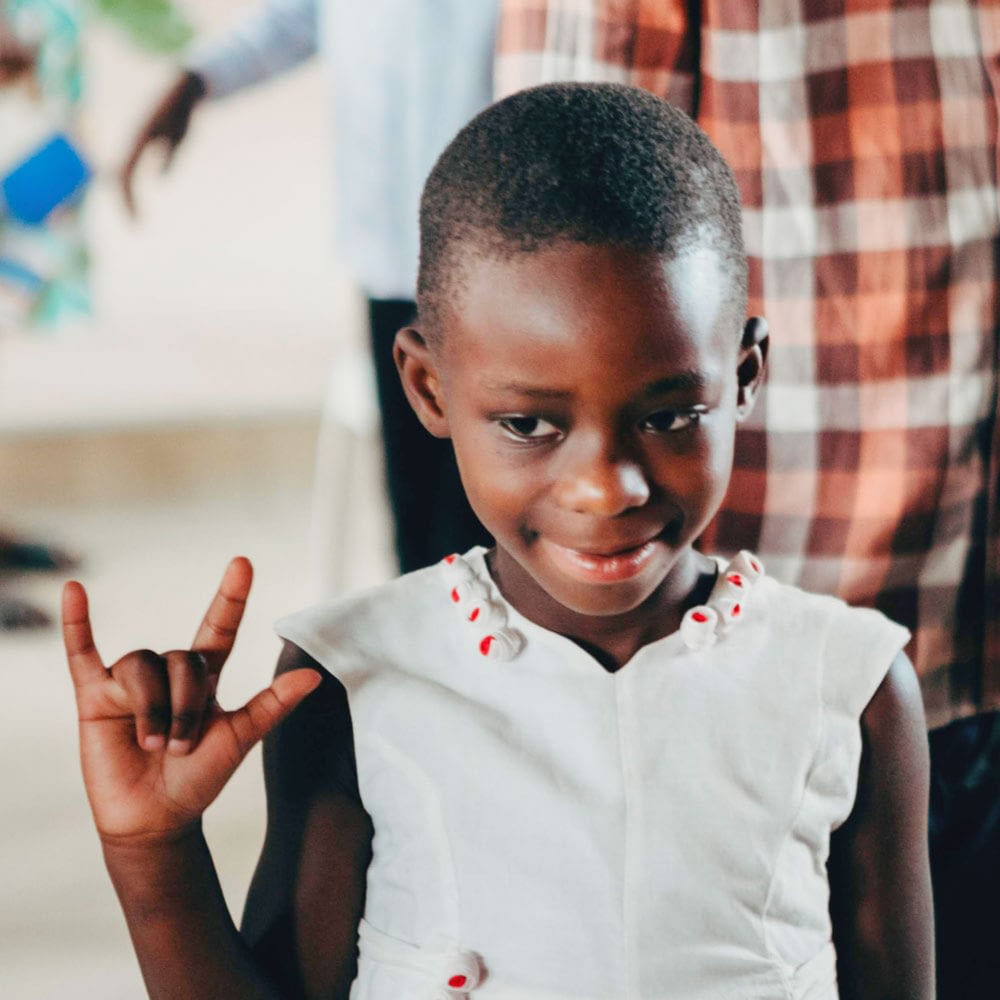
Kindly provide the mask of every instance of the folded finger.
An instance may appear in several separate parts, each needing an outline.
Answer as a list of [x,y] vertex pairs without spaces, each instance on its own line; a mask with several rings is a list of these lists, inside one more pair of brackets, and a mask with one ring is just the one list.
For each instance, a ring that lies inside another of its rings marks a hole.
[[111,674],[124,690],[128,698],[130,709],[134,717],[137,744],[147,751],[159,751],[165,749],[171,724],[171,700],[166,658],[148,650],[139,650],[125,656],[111,667]]
[[210,711],[213,698],[206,659],[201,653],[185,650],[168,652],[164,655],[169,683],[171,720],[167,748],[170,753],[181,755],[189,752],[197,742],[204,725],[206,713]]

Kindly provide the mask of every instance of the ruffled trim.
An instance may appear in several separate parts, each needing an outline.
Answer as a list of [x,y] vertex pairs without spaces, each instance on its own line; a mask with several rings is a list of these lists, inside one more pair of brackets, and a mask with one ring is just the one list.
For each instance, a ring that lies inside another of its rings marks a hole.
[[[449,601],[467,624],[478,652],[488,660],[513,660],[525,646],[525,639],[520,631],[510,626],[507,605],[496,599],[490,586],[483,582],[466,559],[459,554],[452,554],[441,560],[448,586]],[[707,602],[689,609],[681,621],[680,636],[687,648],[694,650],[709,648],[745,617],[752,588],[764,575],[763,565],[755,555],[742,550],[722,571]]]
[[714,646],[718,639],[743,620],[747,612],[751,590],[764,574],[763,566],[757,557],[746,551],[741,551],[721,573],[707,602],[691,608],[683,617],[680,628],[681,639],[689,649],[698,650]]
[[493,591],[478,576],[466,560],[458,554],[452,554],[441,560],[449,587],[448,596],[451,604],[463,617],[472,635],[471,639],[480,655],[487,659],[507,661],[515,658],[524,647],[524,638],[520,631],[508,625],[508,607],[493,598]]

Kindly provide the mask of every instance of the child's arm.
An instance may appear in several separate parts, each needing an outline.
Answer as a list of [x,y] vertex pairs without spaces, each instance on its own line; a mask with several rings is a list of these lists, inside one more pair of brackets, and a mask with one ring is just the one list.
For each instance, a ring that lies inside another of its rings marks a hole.
[[159,655],[146,651],[131,652],[107,669],[94,645],[85,592],[79,584],[68,584],[64,594],[64,638],[78,706],[81,759],[84,781],[110,875],[120,899],[150,997],[174,1000],[211,996],[215,1000],[277,997],[230,920],[199,820],[250,748],[280,722],[320,681],[312,670],[284,674],[241,709],[224,713],[213,699],[219,673],[233,645],[253,573],[247,560],[237,559],[230,564],[190,649]]
[[264,742],[264,765],[268,802],[267,837],[247,899],[242,925],[243,936],[271,978],[291,996],[345,998],[356,973],[358,925],[363,912],[366,873],[371,853],[372,826],[359,797],[351,722],[346,693],[340,683],[297,646],[287,643],[278,664],[278,676],[306,666],[323,674],[321,686]]
[[830,864],[831,905],[842,1000],[934,1000],[934,951],[933,912],[927,836],[929,785],[928,741],[919,686],[910,661],[900,652],[862,716],[863,747],[856,804],[847,822],[832,836]]

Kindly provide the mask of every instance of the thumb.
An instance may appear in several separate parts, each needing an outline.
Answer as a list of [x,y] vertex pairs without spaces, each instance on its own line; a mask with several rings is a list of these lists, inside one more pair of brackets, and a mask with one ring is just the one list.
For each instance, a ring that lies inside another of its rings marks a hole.
[[165,140],[165,148],[162,159],[160,170],[161,174],[166,174],[170,169],[174,161],[178,147],[180,143],[180,137],[170,137]]
[[138,217],[138,209],[134,191],[134,176],[138,163],[144,152],[148,139],[145,135],[141,135],[136,141],[119,173],[119,187],[129,215],[134,219]]
[[287,672],[276,677],[270,686],[257,694],[242,708],[231,713],[229,721],[237,739],[241,758],[245,756],[253,746],[281,723],[299,704],[309,694],[318,687],[322,679],[317,671],[307,668]]

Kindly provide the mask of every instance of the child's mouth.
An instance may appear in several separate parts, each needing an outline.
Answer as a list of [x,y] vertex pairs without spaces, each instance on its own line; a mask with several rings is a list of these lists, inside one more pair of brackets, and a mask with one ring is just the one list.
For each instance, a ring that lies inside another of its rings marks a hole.
[[565,574],[586,582],[611,583],[626,581],[642,573],[649,563],[657,549],[657,538],[649,539],[637,545],[606,553],[590,552],[562,546],[543,537],[540,541],[554,564]]

